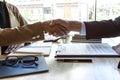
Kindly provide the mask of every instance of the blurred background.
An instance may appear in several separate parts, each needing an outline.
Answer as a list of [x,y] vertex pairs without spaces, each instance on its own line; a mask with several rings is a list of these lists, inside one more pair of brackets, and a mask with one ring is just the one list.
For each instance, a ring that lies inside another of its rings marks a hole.
[[61,18],[61,19],[70,20],[87,21],[98,20],[109,19],[113,19],[118,16],[119,16],[120,12],[120,1],[118,0],[5,0],[8,2],[13,4],[17,6],[20,11],[20,12],[28,22],[29,23],[33,23],[38,21],[42,21],[54,19]]

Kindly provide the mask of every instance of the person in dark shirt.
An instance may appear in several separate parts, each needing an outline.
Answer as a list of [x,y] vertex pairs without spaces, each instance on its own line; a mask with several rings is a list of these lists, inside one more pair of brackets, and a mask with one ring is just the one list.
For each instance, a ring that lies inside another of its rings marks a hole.
[[85,22],[77,21],[70,21],[61,19],[57,19],[43,22],[37,22],[32,24],[22,25],[24,26],[20,25],[19,24],[19,28],[18,26],[13,26],[16,28],[10,28],[2,29],[0,32],[0,45],[8,45],[17,44],[25,42],[32,41],[44,40],[44,32],[47,32],[53,35],[58,36],[66,35],[68,32],[72,31],[76,31],[80,32],[84,30],[85,36],[86,34],[86,39],[88,39],[103,38],[119,36],[120,34],[120,16],[119,16],[113,20],[111,19],[107,20],[95,21],[83,21]]
[[108,20],[94,21],[83,21],[85,22],[77,21],[70,21],[59,19],[54,20],[52,21],[52,25],[59,24],[65,27],[70,31],[67,32],[72,31],[76,31],[81,32],[84,28],[87,40],[88,39],[89,39],[93,38],[91,39],[96,38],[104,38],[113,37],[120,36],[120,15],[119,17],[115,18],[115,20],[110,19]]
[[[95,21],[83,21],[85,22],[77,21],[70,21],[66,20],[58,19],[52,21],[52,25],[59,24],[61,25],[61,28],[63,26],[69,30],[68,32],[67,30],[67,33],[71,31],[76,31],[82,33],[80,32],[84,32],[85,36],[86,34],[86,39],[97,39],[104,38],[115,37],[120,36],[120,16],[116,17],[113,21],[112,19],[107,20]],[[113,46],[113,48],[118,53],[120,53],[120,44],[119,44],[115,46]]]

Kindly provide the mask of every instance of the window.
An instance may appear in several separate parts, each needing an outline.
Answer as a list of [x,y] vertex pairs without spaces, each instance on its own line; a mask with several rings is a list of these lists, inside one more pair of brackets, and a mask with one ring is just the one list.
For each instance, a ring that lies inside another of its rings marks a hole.
[[17,6],[19,9],[21,13],[29,23],[32,23],[38,21],[43,21],[53,19],[59,18],[68,20],[72,20],[87,21],[98,20],[109,19],[113,19],[118,16],[119,16],[120,10],[120,1],[118,0],[58,0],[60,1],[56,0],[5,0]]
[[51,14],[51,8],[49,7],[44,7],[43,15],[44,14]]
[[118,0],[110,1],[112,0],[108,0],[100,1],[102,0],[97,0],[97,2],[96,6],[97,4],[96,9],[96,20],[110,19],[114,19],[115,17],[120,16],[119,12],[120,14],[120,7],[119,9],[120,5],[120,1]]

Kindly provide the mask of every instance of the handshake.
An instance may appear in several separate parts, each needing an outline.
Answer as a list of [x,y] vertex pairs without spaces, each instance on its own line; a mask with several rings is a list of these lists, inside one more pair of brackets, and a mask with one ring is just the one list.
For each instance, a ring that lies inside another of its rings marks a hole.
[[0,35],[0,46],[3,46],[16,44],[25,43],[30,41],[34,41],[43,40],[44,38],[44,32],[57,37],[60,36],[64,36],[71,31],[76,31],[80,32],[81,26],[81,22],[75,21],[68,21],[60,19],[55,19],[57,20],[52,20],[48,21],[40,22],[35,23],[22,26],[14,28],[6,28],[1,30]]
[[80,32],[81,26],[81,22],[75,21],[70,21],[59,19],[54,19],[56,20],[46,21],[41,23],[42,28],[43,26],[44,31],[50,34],[50,35],[57,36],[63,36],[70,32],[71,31],[76,31]]

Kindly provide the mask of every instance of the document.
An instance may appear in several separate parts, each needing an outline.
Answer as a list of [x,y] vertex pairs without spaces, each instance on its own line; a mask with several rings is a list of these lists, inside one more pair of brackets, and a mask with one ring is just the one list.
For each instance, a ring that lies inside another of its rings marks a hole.
[[58,48],[56,52],[56,57],[55,55],[56,59],[58,57],[62,57],[60,58],[65,57],[71,57],[75,58],[80,57],[114,57],[119,55],[113,50],[111,46],[106,43],[72,43],[70,44],[64,44],[58,45]]

